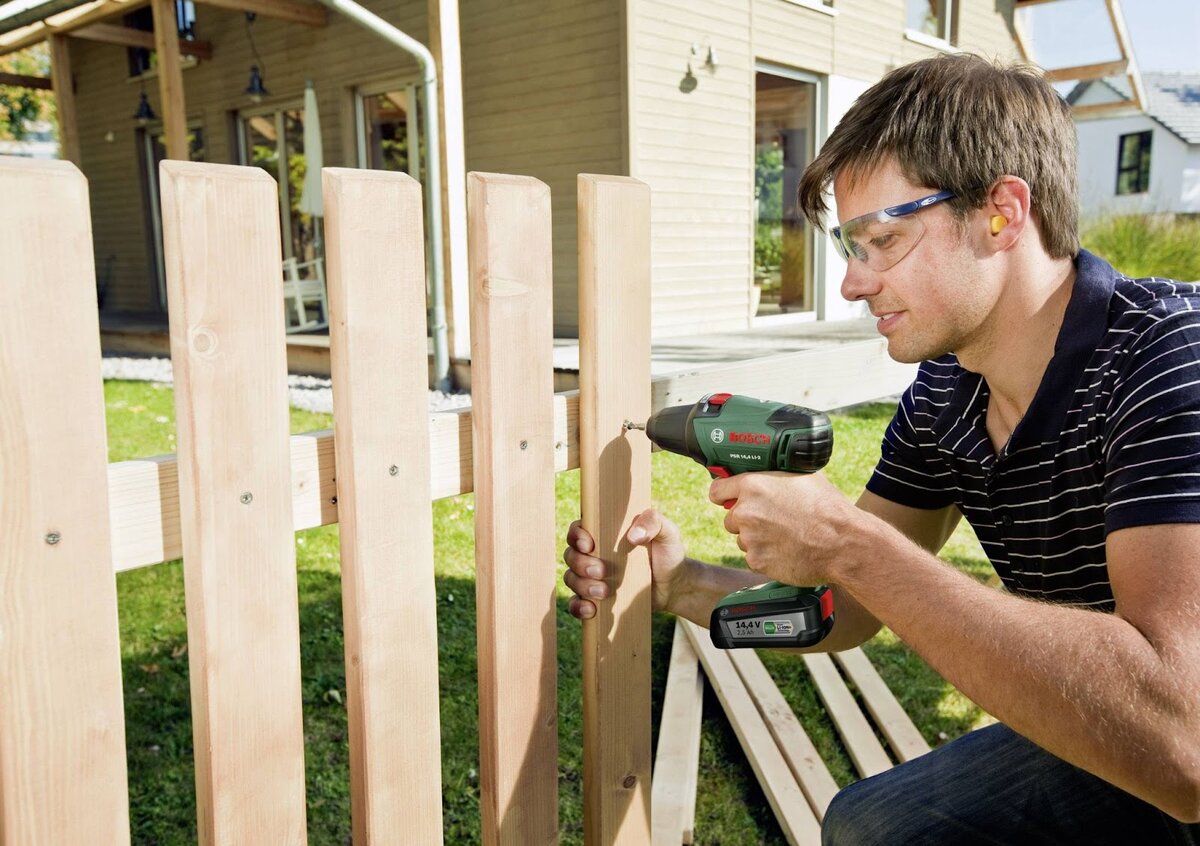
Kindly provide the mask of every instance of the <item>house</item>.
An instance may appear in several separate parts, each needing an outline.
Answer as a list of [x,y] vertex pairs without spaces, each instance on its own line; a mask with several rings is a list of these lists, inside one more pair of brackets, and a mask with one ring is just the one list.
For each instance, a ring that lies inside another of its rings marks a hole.
[[[359,0],[371,12],[419,41],[432,43],[453,100],[461,55],[461,130],[444,110],[446,158],[470,170],[527,174],[547,182],[553,195],[555,335],[576,337],[576,173],[628,174],[649,184],[653,191],[652,326],[655,339],[862,315],[861,304],[846,304],[837,294],[844,267],[826,238],[818,237],[798,214],[793,199],[799,174],[853,100],[890,69],[916,59],[957,50],[1015,59],[1014,0]],[[16,29],[0,18],[0,52],[50,36],[58,64],[71,76],[77,161],[90,183],[97,267],[105,288],[102,319],[108,324],[132,320],[165,326],[165,301],[156,192],[157,163],[166,155],[172,109],[159,90],[172,90],[150,45],[175,53],[174,39],[151,33],[156,8],[178,31],[179,98],[186,115],[186,150],[193,159],[263,166],[278,178],[285,257],[317,274],[321,256],[319,224],[298,205],[306,159],[304,92],[311,83],[319,108],[323,164],[421,171],[420,72],[413,58],[335,10],[297,0],[124,0],[94,0],[89,4],[50,3],[57,16]],[[464,238],[454,227],[464,178],[451,164],[446,183],[449,231],[445,288],[452,359],[469,358]],[[175,142],[182,157],[183,122]]]
[[[1075,110],[1079,144],[1080,203],[1086,215],[1149,213],[1200,213],[1200,73],[1141,73],[1146,99],[1144,108],[1120,107],[1131,100],[1131,90],[1124,79],[1104,79],[1078,83],[1067,97]],[[1089,113],[1090,107],[1109,107],[1101,114]]]

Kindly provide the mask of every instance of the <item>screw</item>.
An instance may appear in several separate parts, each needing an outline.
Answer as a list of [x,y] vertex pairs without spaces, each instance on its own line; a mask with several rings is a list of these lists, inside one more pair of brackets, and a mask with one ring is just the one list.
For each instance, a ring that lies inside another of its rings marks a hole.
[[624,779],[622,783],[624,788],[631,789],[636,784],[637,780],[635,776],[629,775]]
[[331,505],[336,505],[338,501],[338,500],[337,496],[333,496],[330,501]]
[[240,496],[240,502],[247,505],[251,503],[253,499],[253,495],[249,492],[243,492]]
[[50,545],[56,545],[61,539],[60,533],[56,532],[51,532],[45,535],[45,542]]
[[526,450],[528,446],[528,441],[524,440],[523,439],[520,443],[520,447],[522,450]]
[[389,468],[389,474],[392,476],[397,476],[399,472],[398,466],[393,464]]

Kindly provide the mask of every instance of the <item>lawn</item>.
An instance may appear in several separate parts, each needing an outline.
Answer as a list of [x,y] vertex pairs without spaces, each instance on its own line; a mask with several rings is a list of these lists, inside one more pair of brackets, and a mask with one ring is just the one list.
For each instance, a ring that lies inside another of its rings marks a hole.
[[[178,561],[118,574],[133,839],[137,844],[195,844],[192,744],[182,569]],[[349,844],[348,736],[346,722],[337,525],[296,533],[310,842],[318,846]],[[436,575],[441,682],[445,832],[447,844],[474,844],[480,841],[473,568],[473,496],[466,495],[435,502]],[[786,843],[711,689],[705,695],[696,838],[700,844],[781,844]],[[988,719],[885,630],[865,648],[928,741],[936,746]],[[558,615],[560,784],[562,844],[582,844],[582,744],[579,623],[566,613],[567,590],[560,586]],[[741,567],[738,550],[721,526],[724,512],[706,502],[707,472],[686,459],[660,452],[654,456],[654,502],[682,525],[693,555]],[[173,394],[163,386],[115,381],[105,384],[111,461],[174,452]],[[876,403],[835,416],[836,451],[828,475],[844,492],[855,496],[869,474],[892,409]],[[766,652],[762,657],[841,785],[854,780],[852,767],[799,660]],[[961,526],[942,556],[952,565],[984,581],[992,572],[970,530]],[[660,614],[653,623],[654,718],[657,725],[672,634],[672,619]],[[578,513],[579,472],[557,476],[559,536]],[[329,416],[292,410],[293,432],[330,427]]]

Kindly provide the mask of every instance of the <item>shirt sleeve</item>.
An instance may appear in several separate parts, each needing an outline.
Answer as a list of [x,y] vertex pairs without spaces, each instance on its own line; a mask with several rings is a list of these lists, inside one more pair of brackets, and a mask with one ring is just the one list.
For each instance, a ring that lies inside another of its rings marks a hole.
[[1116,387],[1105,424],[1105,470],[1106,532],[1139,525],[1200,522],[1200,312],[1186,311],[1169,314],[1135,341]]
[[915,381],[903,394],[894,417],[885,432],[881,445],[880,459],[866,487],[872,493],[902,505],[922,509],[935,510],[955,503],[955,497],[950,483],[951,474],[935,448],[931,429],[914,424],[925,402],[922,370]]

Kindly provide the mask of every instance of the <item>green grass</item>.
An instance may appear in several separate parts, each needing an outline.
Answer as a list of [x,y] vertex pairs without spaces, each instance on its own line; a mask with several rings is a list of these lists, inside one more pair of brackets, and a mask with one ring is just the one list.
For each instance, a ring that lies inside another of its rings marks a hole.
[[[118,575],[133,840],[140,844],[194,844],[195,808],[182,569],[177,561]],[[349,842],[348,736],[346,722],[337,525],[296,533],[310,843],[339,845]],[[472,495],[461,496],[434,503],[446,843],[471,844],[480,842]],[[697,817],[698,844],[781,844],[786,843],[711,689],[705,695]],[[866,649],[927,740],[935,746],[969,730],[986,717],[885,630]],[[560,824],[563,844],[582,844],[581,626],[565,612],[568,593],[560,584],[558,607]],[[675,455],[654,455],[654,503],[681,524],[693,555],[741,567],[740,552],[722,528],[724,512],[706,502],[708,478],[703,468]],[[111,461],[174,451],[172,390],[138,383],[107,382],[106,391]],[[764,652],[763,659],[841,785],[854,780],[853,769],[798,659]],[[837,452],[828,474],[847,494],[856,495],[870,472],[891,408],[876,403],[835,417]],[[653,623],[653,718],[657,727],[672,636],[672,619],[658,614]],[[981,581],[991,572],[970,530],[961,526],[943,557]],[[558,536],[578,514],[579,478],[575,470],[556,478]],[[292,411],[292,432],[330,427],[329,416]]]
[[1082,232],[1083,246],[1110,262],[1113,266],[1130,277],[1156,276],[1191,282],[1200,280],[1200,216],[1161,217],[1142,215],[1103,218],[1090,224]]

